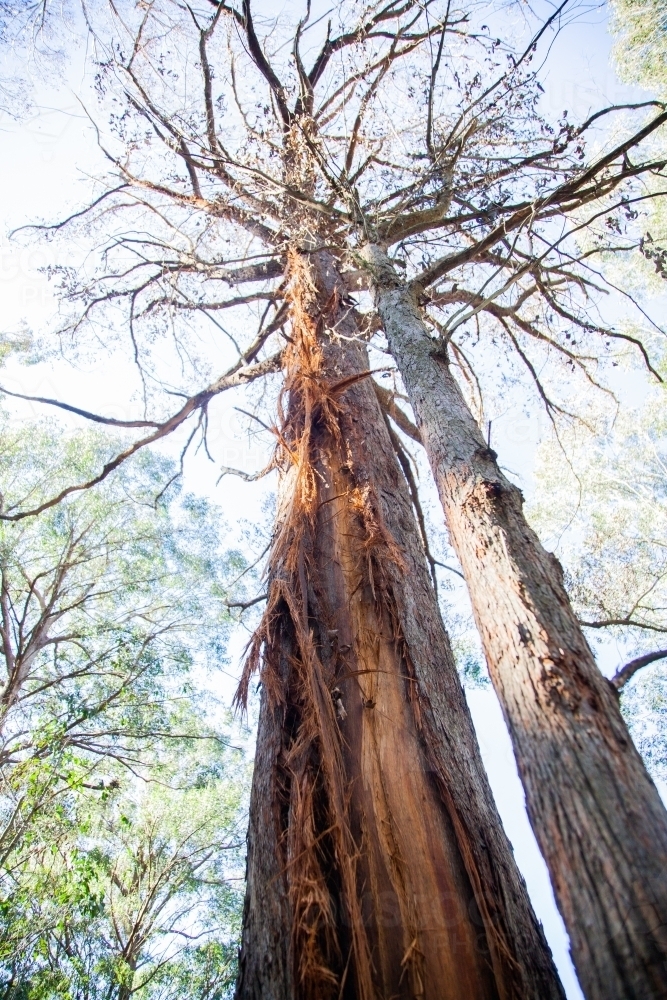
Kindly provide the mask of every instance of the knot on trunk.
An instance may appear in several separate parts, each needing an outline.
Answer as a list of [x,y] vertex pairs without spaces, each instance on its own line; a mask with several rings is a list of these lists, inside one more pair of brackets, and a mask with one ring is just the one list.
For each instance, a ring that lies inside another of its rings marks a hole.
[[477,448],[474,454],[480,458],[487,459],[496,462],[499,455],[489,446]]
[[503,487],[501,483],[491,480],[482,480],[480,484],[481,489],[485,497],[493,499],[499,499],[503,492]]

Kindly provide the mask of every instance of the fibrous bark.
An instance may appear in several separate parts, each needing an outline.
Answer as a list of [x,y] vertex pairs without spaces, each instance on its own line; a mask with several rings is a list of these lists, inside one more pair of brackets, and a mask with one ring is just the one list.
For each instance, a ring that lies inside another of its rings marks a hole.
[[248,881],[237,1000],[428,998],[443,1000],[553,1000],[564,997],[548,949],[501,826],[485,776],[468,711],[435,598],[408,493],[368,373],[365,351],[352,341],[356,330],[332,256],[321,252],[291,254],[288,283],[293,322],[285,358],[286,411],[277,429],[282,475],[278,522],[271,555],[268,603],[243,682],[242,699],[252,670],[258,665],[263,686],[248,843]]
[[491,676],[505,715],[525,791],[529,817],[549,869],[558,905],[569,933],[574,963],[588,1000],[656,1000],[667,997],[667,813],[622,720],[615,691],[599,671],[568,600],[558,559],[544,550],[523,516],[521,492],[503,475],[463,397],[441,346],[430,336],[421,315],[415,290],[401,282],[381,247],[369,246],[363,251],[374,275],[376,302],[391,349],[401,372],[442,501],[452,542],[462,564]]

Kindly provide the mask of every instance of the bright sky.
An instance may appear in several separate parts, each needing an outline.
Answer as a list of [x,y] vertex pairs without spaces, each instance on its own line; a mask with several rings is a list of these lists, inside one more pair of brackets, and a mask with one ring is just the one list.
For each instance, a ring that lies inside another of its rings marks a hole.
[[[1,121],[3,153],[0,163],[0,287],[2,298],[1,329],[14,332],[24,322],[37,333],[55,309],[49,285],[40,269],[67,260],[58,260],[50,246],[22,247],[8,239],[8,231],[27,222],[61,218],[84,201],[92,175],[104,168],[91,127],[78,98],[89,99],[83,67],[84,45],[81,40],[62,80],[45,81],[35,75],[35,111],[19,122]],[[570,1000],[582,997],[569,957],[567,938],[553,900],[547,873],[528,823],[509,739],[495,695],[490,690],[475,690],[468,696],[489,776],[505,826],[537,912],[542,921]],[[567,109],[571,119],[583,119],[592,108],[639,98],[644,94],[621,85],[610,63],[610,42],[602,15],[597,12],[565,29],[553,47],[544,101],[548,109],[557,113]],[[107,415],[127,418],[138,414],[138,403],[131,398],[134,384],[127,367],[117,361],[102,365],[82,362],[76,368],[60,360],[23,368],[11,361],[2,374],[2,383],[18,391],[62,399]],[[253,524],[263,521],[262,505],[273,483],[249,484],[228,476],[216,487],[217,469],[200,454],[186,462],[184,488],[205,495],[222,507],[231,527],[243,518]],[[535,445],[547,427],[540,413],[528,418],[518,406],[511,406],[493,416],[493,443],[503,463],[521,476],[528,492]],[[269,442],[249,437],[230,399],[223,398],[211,408],[211,444],[218,463],[251,471],[263,467]],[[45,409],[17,403],[7,407],[18,416],[44,417]],[[247,632],[240,628],[231,648],[234,673]],[[229,676],[220,674],[220,695],[229,699],[235,683]],[[617,652],[606,650],[601,666],[609,673],[617,666]],[[174,456],[181,448],[175,439],[164,447]],[[455,591],[450,597],[464,607],[465,598]]]

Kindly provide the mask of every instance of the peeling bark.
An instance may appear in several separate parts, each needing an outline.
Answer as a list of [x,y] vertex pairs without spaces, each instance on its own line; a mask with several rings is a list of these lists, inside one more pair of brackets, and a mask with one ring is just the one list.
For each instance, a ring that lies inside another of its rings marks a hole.
[[667,813],[621,718],[616,694],[598,669],[565,593],[560,563],[544,550],[523,516],[521,493],[501,472],[461,394],[446,357],[426,331],[414,291],[400,282],[382,249],[370,245],[363,252],[374,274],[376,302],[392,352],[400,369],[435,478],[453,544],[461,561],[492,679],[507,722],[525,792],[529,816],[551,875],[558,905],[569,933],[574,961],[584,993],[591,1000],[663,1000],[667,995]]
[[[354,337],[354,321],[344,303],[344,288],[331,256],[321,252],[310,255],[311,311],[322,353],[318,377],[320,409],[309,424],[292,411],[307,410],[312,372],[301,382],[287,370],[291,392],[281,435],[292,459],[283,477],[266,615],[263,625],[262,699],[248,841],[248,882],[237,1000],[316,998],[468,1000],[562,1000],[563,995],[541,928],[536,920],[499,819],[484,771],[468,710],[437,605],[409,497],[370,378],[364,349],[329,332]],[[305,481],[297,457],[312,464],[313,475]],[[315,492],[302,500],[307,483]],[[284,543],[298,538],[298,550]]]

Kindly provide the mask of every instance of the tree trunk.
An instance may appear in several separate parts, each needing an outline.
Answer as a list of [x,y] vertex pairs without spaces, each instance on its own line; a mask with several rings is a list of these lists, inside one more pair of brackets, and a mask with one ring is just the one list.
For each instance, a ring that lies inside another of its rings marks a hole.
[[492,679],[505,715],[525,791],[529,816],[550,872],[558,904],[570,936],[573,958],[584,991],[589,1000],[656,1000],[667,997],[667,813],[622,720],[616,694],[599,671],[568,600],[558,559],[544,550],[523,516],[521,492],[503,476],[464,400],[443,353],[439,352],[421,317],[415,293],[399,281],[385,253],[372,245],[363,252],[373,271],[377,306],[392,352],[402,374],[443,505],[451,537],[463,569]]
[[298,998],[469,1000],[562,1000],[563,995],[548,949],[501,826],[480,759],[469,713],[430,581],[409,495],[369,378],[365,350],[342,337],[354,337],[355,327],[333,259],[323,252],[292,256],[289,277],[293,345],[286,352],[287,411],[279,432],[288,465],[283,474],[276,533],[272,550],[268,604],[242,685],[241,698],[262,648],[262,698],[248,837],[248,879],[237,1000],[290,1000]]

